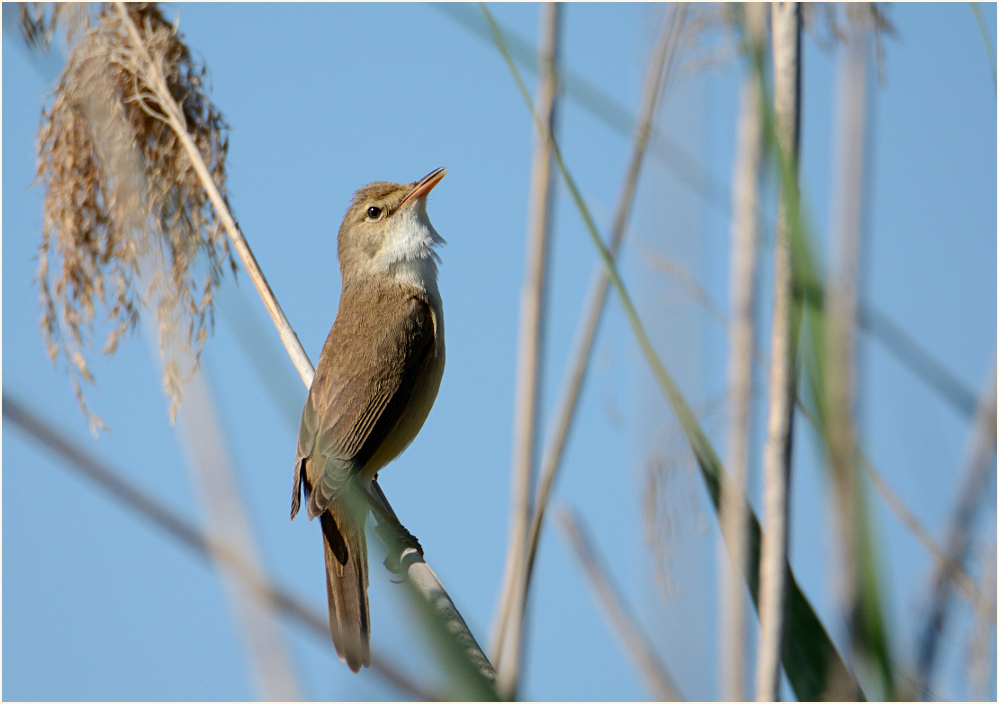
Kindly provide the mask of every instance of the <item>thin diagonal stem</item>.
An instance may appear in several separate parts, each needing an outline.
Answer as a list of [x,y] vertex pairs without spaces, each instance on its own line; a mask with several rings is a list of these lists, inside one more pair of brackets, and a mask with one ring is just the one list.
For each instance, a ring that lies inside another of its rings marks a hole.
[[144,73],[148,78],[158,103],[163,109],[167,117],[167,122],[177,135],[207,193],[247,271],[259,293],[280,335],[284,345],[307,387],[311,386],[314,369],[298,338],[287,319],[225,201],[218,189],[199,151],[187,131],[185,120],[179,106],[173,98],[156,63],[149,55],[135,25],[123,3],[115,2],[123,22],[136,48],[144,56],[146,68]]
[[591,541],[580,523],[569,509],[559,507],[556,518],[605,614],[618,637],[656,699],[660,701],[682,701],[678,688],[655,652],[653,647],[629,612],[611,581],[610,577],[596,554]]
[[951,586],[957,567],[963,565],[969,549],[974,522],[984,493],[986,481],[993,470],[996,447],[996,398],[996,358],[994,353],[990,372],[980,397],[978,409],[971,433],[970,451],[959,500],[948,531],[946,551],[947,562],[937,564],[934,575],[931,605],[922,633],[919,645],[917,681],[917,697],[926,698],[932,678],[940,636],[946,619]]
[[994,90],[999,89],[997,85],[997,72],[996,51],[983,15],[977,1],[969,3],[981,33],[984,45],[989,58],[991,71],[993,76]]
[[[711,172],[679,142],[653,124],[650,129],[648,152],[650,158],[656,159],[682,184],[694,194],[699,195],[727,218],[729,205],[727,184]],[[560,75],[560,88],[566,100],[573,102],[620,136],[631,139],[642,117],[631,114],[628,108],[583,75],[575,72],[569,66],[563,66]],[[473,13],[465,3],[431,2],[431,6],[483,41],[493,43],[491,26],[477,13]],[[497,24],[507,41],[508,51],[513,59],[529,72],[541,73],[541,68],[536,62],[537,53],[530,41],[508,28]]]
[[[317,612],[291,593],[270,583],[256,570],[251,568],[228,544],[202,532],[195,526],[125,478],[122,474],[94,457],[89,452],[45,421],[21,403],[3,392],[2,419],[11,422],[47,449],[60,457],[71,467],[86,476],[120,502],[204,558],[225,566],[263,603],[303,626],[332,648],[327,617]],[[439,701],[440,697],[428,691],[399,670],[385,657],[372,653],[371,668],[403,692],[423,701]]]
[[995,604],[989,604],[979,588],[961,564],[952,562],[932,537],[922,523],[905,504],[901,498],[874,467],[864,453],[858,447],[857,454],[859,465],[885,504],[896,517],[913,535],[935,561],[937,570],[949,571],[954,585],[968,603],[983,613],[995,624],[997,620]]
[[895,321],[870,302],[858,301],[858,326],[887,350],[919,379],[951,404],[950,405],[969,420],[974,419],[977,403],[977,396],[973,389],[967,386],[927,351]]
[[[227,545],[252,572],[262,573],[260,559],[246,511],[241,499],[229,454],[203,369],[198,369],[186,384],[184,405],[180,409],[178,424],[189,473],[211,532]],[[243,580],[229,570],[222,569],[223,583],[247,642],[248,663],[257,680],[262,700],[279,701],[297,701],[302,700],[293,663],[273,609],[265,602],[255,599]]]

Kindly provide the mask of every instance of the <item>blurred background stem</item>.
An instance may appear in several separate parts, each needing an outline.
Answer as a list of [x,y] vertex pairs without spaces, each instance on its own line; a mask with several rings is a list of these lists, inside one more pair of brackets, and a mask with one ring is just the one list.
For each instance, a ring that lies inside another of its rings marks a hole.
[[[588,298],[580,317],[579,331],[565,378],[556,412],[547,434],[541,466],[542,470],[527,546],[527,568],[524,577],[529,589],[546,509],[561,465],[600,320],[605,306],[610,279],[606,267],[599,263],[595,267]],[[673,6],[664,19],[657,46],[651,57],[644,84],[641,113],[628,170],[618,201],[608,248],[613,258],[619,251],[633,203],[651,129],[663,95],[681,33],[686,5],[680,3]]]
[[[746,506],[744,499],[749,452],[750,404],[753,365],[756,262],[759,233],[758,217],[760,178],[763,155],[763,138],[758,77],[752,67],[755,56],[744,73],[740,94],[733,178],[729,285],[730,305],[728,373],[728,409],[729,419],[726,465],[733,480],[722,485],[719,519],[731,564],[731,568],[720,570],[720,614],[721,630],[719,639],[723,698],[729,701],[743,701],[745,697],[745,655],[746,625],[743,574],[747,557]],[[758,55],[764,50],[766,10],[762,3],[741,4],[744,44],[744,52]]]
[[670,675],[656,654],[654,648],[630,613],[612,582],[610,576],[598,557],[592,543],[581,523],[569,508],[560,508],[557,513],[556,520],[582,569],[587,580],[612,629],[616,634],[656,700],[661,701],[682,701],[679,691]]
[[[715,450],[673,377],[662,363],[639,317],[611,253],[603,241],[576,183],[566,165],[557,141],[553,140],[552,145],[556,163],[585,226],[591,242],[598,252],[644,358],[665,398],[671,407],[689,443],[715,510],[719,511],[721,486],[730,480]],[[782,654],[785,669],[799,699],[815,699],[830,697],[829,682],[842,683],[853,698],[863,698],[862,690],[843,660],[808,600],[790,574],[789,579],[789,637]],[[494,39],[536,124],[543,129],[526,86],[510,55],[501,31],[486,6],[481,4],[482,9],[492,28]],[[749,542],[752,558],[746,562],[745,578],[754,601],[758,599],[758,557],[761,529],[754,512],[747,509]],[[765,122],[768,132],[773,132],[773,117],[767,110]],[[791,218],[795,229],[802,228],[797,214]],[[782,159],[781,170],[786,173],[791,167]],[[762,66],[757,61],[757,71],[762,74]]]
[[[11,422],[50,452],[59,456],[71,468],[85,476],[111,496],[196,553],[217,565],[223,565],[234,577],[239,579],[258,600],[296,622],[314,635],[333,652],[327,617],[307,605],[299,598],[280,587],[271,584],[264,576],[244,562],[241,555],[212,534],[207,534],[142,489],[132,483],[119,472],[93,456],[81,446],[40,417],[37,413],[4,391],[2,415],[5,422]],[[399,670],[392,662],[374,651],[371,657],[371,669],[407,695],[418,700],[428,701],[441,699]]]
[[[974,415],[976,394],[942,364],[914,337],[906,332],[900,324],[871,301],[861,297],[858,301],[858,324],[862,330],[885,348],[895,359],[957,410],[970,418]],[[654,125],[650,129],[648,152],[695,195],[700,197],[724,218],[729,218],[731,199],[728,184],[661,130]],[[631,114],[627,108],[585,78],[564,67],[560,87],[566,98],[621,135],[631,135],[641,118]],[[430,3],[433,7],[482,40],[493,43],[489,23],[461,3]],[[511,57],[529,71],[538,72],[537,53],[531,43],[504,26],[498,25],[508,40]],[[987,30],[982,31],[987,48],[992,45]]]
[[991,369],[979,398],[978,409],[971,431],[968,458],[957,505],[948,530],[946,545],[946,562],[937,564],[934,570],[930,605],[918,647],[917,696],[923,699],[927,698],[936,662],[938,644],[944,629],[950,598],[950,589],[968,554],[975,520],[985,492],[986,482],[995,469],[996,437],[996,358],[994,353]]
[[[580,329],[554,418],[548,429],[541,466],[541,475],[526,545],[525,568],[519,576],[524,596],[520,609],[525,608],[546,509],[559,470],[588,366],[593,345],[606,300],[609,278],[606,268],[598,263],[595,267],[590,293],[581,316]],[[629,166],[618,202],[609,246],[612,256],[616,256],[622,242],[652,128],[665,88],[681,34],[686,5],[681,3],[672,6],[664,18],[657,44],[651,56],[645,79],[640,116]],[[512,619],[522,620],[523,614],[513,611],[512,599],[502,598],[499,624],[506,624]],[[499,653],[507,627],[502,625],[497,628],[498,640],[491,652]]]
[[982,12],[977,2],[971,2],[969,3],[982,36],[984,46],[988,57],[993,78],[994,89],[997,89],[997,67],[996,50],[994,46]]
[[854,435],[853,427],[855,376],[855,319],[863,198],[866,119],[867,26],[863,21],[855,18],[850,21],[848,38],[839,79],[836,153],[839,164],[836,168],[832,266],[827,296],[825,341],[827,357],[824,393],[826,397],[826,428],[836,507],[834,512],[840,533],[840,567],[837,587],[852,642],[857,643],[856,620],[859,611],[857,586],[858,574],[855,527],[856,515],[856,482],[853,458]]
[[[222,428],[210,395],[204,371],[199,369],[185,386],[184,402],[178,415],[178,423],[190,477],[211,534],[218,536],[238,557],[244,566],[262,580],[261,562],[233,471]],[[220,563],[219,568],[237,623],[244,637],[247,660],[263,701],[299,701],[303,699],[292,662],[274,611],[269,603],[258,600],[240,578]]]
[[839,68],[836,123],[831,266],[823,309],[825,349],[819,351],[819,380],[824,398],[826,444],[833,488],[835,522],[839,532],[839,567],[836,572],[837,590],[856,667],[873,674],[882,697],[894,697],[894,666],[888,647],[879,593],[880,571],[875,553],[875,540],[864,487],[856,467],[857,318],[862,242],[865,221],[868,145],[869,57],[873,25],[871,11],[866,5],[856,5],[847,12],[846,40]]

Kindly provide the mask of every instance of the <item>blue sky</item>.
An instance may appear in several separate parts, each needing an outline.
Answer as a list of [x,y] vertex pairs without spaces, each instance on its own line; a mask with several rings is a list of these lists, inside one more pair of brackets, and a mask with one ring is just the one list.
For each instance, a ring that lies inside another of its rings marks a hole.
[[[212,97],[230,124],[229,189],[236,216],[288,317],[314,363],[334,317],[339,290],[334,237],[353,190],[372,180],[411,181],[442,165],[450,171],[428,201],[430,217],[446,241],[440,279],[447,323],[448,365],[434,411],[409,451],[382,473],[381,484],[482,645],[488,643],[506,548],[516,342],[532,139],[530,118],[499,52],[437,8],[427,5],[179,5],[166,8],[211,73]],[[257,696],[219,580],[206,565],[4,424],[4,699],[251,699]],[[872,91],[863,293],[972,390],[981,388],[996,345],[996,95],[980,33],[966,4],[892,6],[898,36],[885,41],[884,83]],[[612,295],[555,496],[581,515],[631,608],[688,699],[717,698],[716,522],[673,423]],[[202,522],[148,343],[133,338],[109,361],[95,357],[96,384],[86,398],[114,431],[91,439],[65,374],[47,361],[39,331],[34,258],[40,235],[42,192],[33,187],[35,130],[47,80],[6,30],[3,45],[4,388],[192,521]],[[288,523],[295,425],[305,392],[243,271],[223,284],[214,334],[202,358],[242,494],[268,574],[320,609],[326,606],[319,527],[301,518]],[[874,463],[940,542],[959,488],[970,423],[869,337],[860,337],[859,434]],[[524,696],[534,699],[633,700],[650,696],[601,615],[563,539],[550,525],[543,536],[531,610]],[[719,449],[723,449],[726,338],[702,309],[626,244],[622,270],[655,343]],[[628,237],[685,265],[723,308],[727,308],[729,231],[726,217],[655,159],[647,160]],[[638,106],[645,63],[664,9],[657,5],[581,4],[565,8],[564,63],[632,111]],[[724,184],[730,179],[740,63],[731,57],[710,69],[680,71],[668,88],[658,123]],[[793,498],[792,563],[800,583],[841,648],[845,636],[831,584],[835,554],[817,445],[800,422]],[[555,217],[544,402],[546,420],[552,409],[597,256],[563,187]],[[801,177],[821,254],[828,252],[837,54],[806,39]],[[908,531],[873,497],[894,653],[903,666],[912,666],[932,562]],[[571,101],[562,105],[560,143],[573,174],[605,234],[629,156],[631,142]],[[323,641],[291,624],[284,631],[306,699],[393,699],[400,695],[370,672],[352,675]],[[436,666],[374,550],[372,556],[372,645],[408,671],[433,673]],[[942,698],[968,698],[964,665],[971,620],[965,603],[955,601],[953,626],[934,687]],[[665,575],[650,546],[643,510],[651,467],[665,467],[668,534],[657,533],[668,554]],[[534,41],[539,14],[536,4],[499,4],[492,7],[501,24]],[[251,356],[260,355],[282,395],[274,401]],[[995,536],[995,503],[987,498],[979,534]],[[239,331],[256,322],[262,331],[249,348],[239,343]],[[994,42],[997,7],[981,5]],[[756,403],[755,428],[763,430],[763,404]]]

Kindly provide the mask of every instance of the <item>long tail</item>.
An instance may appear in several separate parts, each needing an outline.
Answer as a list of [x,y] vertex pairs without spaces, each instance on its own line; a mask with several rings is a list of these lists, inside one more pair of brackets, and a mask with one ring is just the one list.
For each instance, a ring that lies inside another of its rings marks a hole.
[[334,500],[320,517],[324,539],[330,628],[337,655],[355,672],[370,664],[369,634],[370,630],[368,596],[367,551],[363,520],[359,521],[349,513],[344,501]]

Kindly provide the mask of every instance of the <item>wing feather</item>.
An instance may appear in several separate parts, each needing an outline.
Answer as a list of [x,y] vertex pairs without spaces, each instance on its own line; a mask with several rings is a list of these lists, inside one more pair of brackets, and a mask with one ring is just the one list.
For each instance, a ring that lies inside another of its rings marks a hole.
[[427,301],[416,295],[400,301],[398,295],[367,292],[366,298],[352,303],[363,306],[367,314],[344,321],[339,313],[322,352],[300,425],[296,462],[292,516],[297,512],[304,478],[309,518],[321,514],[343,490],[349,480],[360,471],[392,430],[406,409],[421,369],[434,349],[435,333],[433,316]]

